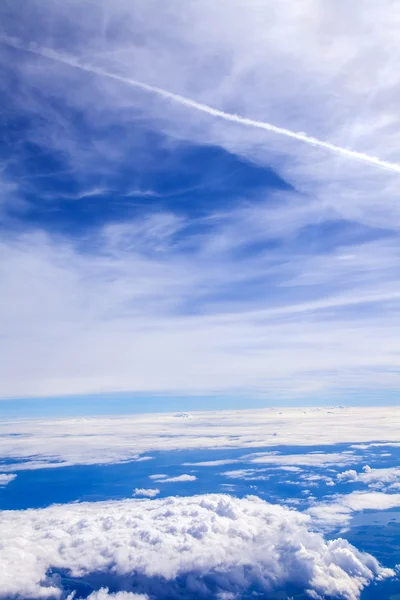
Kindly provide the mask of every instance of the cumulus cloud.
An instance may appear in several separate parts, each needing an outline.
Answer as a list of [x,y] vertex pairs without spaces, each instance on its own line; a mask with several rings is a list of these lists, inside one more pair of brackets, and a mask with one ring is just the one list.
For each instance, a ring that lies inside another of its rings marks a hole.
[[160,492],[161,491],[157,488],[135,488],[133,495],[136,496],[140,496],[152,498],[157,496]]
[[[333,409],[328,416],[326,409],[320,410],[291,408],[280,411],[269,409],[245,411],[218,411],[193,413],[191,419],[177,419],[168,414],[142,415],[108,418],[26,420],[0,421],[0,457],[13,459],[1,468],[3,472],[16,472],[22,469],[52,468],[80,464],[104,464],[139,459],[149,452],[168,450],[254,448],[288,445],[310,446],[354,442],[367,443],[376,439],[397,440],[400,427],[400,409],[396,407]],[[296,455],[272,454],[266,452],[249,454],[240,457],[241,462],[261,465],[265,464],[275,468],[289,467],[295,469],[305,466],[350,465],[357,460],[355,455],[347,453],[300,453]],[[9,434],[14,434],[10,445]],[[275,436],[270,435],[271,430],[277,432]]]
[[376,468],[372,468],[368,465],[365,465],[361,472],[351,469],[337,474],[337,479],[339,482],[360,483],[366,484],[369,487],[376,488],[383,487],[388,484],[391,485],[400,483],[400,467]]
[[[3,566],[0,583],[0,597],[16,596],[33,598],[59,596],[60,590],[50,570],[67,570],[75,579],[97,572],[97,582],[103,573],[103,588],[119,582],[124,591],[151,595],[157,589],[157,597],[204,597],[212,593],[244,593],[256,589],[265,594],[291,585],[315,595],[357,600],[364,587],[374,580],[392,576],[395,572],[384,568],[370,555],[359,551],[343,539],[325,540],[322,535],[310,531],[312,524],[311,517],[281,506],[269,504],[254,496],[240,499],[225,495],[214,494],[186,498],[176,497],[159,500],[130,500],[110,502],[56,505],[40,510],[0,512],[1,547],[0,560]],[[96,594],[107,594],[104,590]]]
[[4,486],[6,485],[15,479],[18,476],[15,474],[0,474],[0,486]]

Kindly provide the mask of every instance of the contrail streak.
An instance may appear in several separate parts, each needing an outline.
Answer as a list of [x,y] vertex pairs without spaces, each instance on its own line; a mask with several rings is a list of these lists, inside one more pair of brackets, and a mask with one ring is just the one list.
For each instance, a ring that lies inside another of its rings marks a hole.
[[87,72],[112,79],[172,101],[179,104],[220,119],[249,127],[260,129],[290,138],[317,147],[321,148],[348,158],[355,159],[379,168],[400,173],[400,164],[390,162],[367,154],[342,147],[313,137],[301,132],[297,132],[265,122],[252,119],[220,110],[186,97],[146,83],[107,71],[95,66],[81,62],[74,57],[62,55],[48,48],[42,48],[36,45],[25,46],[16,39],[2,36],[0,41],[10,46]]

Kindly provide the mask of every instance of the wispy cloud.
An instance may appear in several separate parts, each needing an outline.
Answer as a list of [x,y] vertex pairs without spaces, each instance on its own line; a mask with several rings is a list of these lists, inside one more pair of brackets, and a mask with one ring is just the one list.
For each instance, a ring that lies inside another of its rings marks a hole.
[[[400,124],[396,110],[400,87],[393,24],[400,19],[398,7],[388,0],[381,7],[367,1],[361,20],[352,6],[307,3],[294,10],[292,1],[245,4],[238,0],[213,6],[206,0],[171,11],[155,0],[129,4],[118,0],[104,13],[98,5],[84,2],[79,19],[56,0],[46,14],[36,7],[41,26],[20,14],[18,31],[14,26],[12,5],[6,8],[2,27],[4,79],[3,88],[9,117],[30,123],[17,136],[6,130],[7,150],[2,176],[9,186],[3,210],[9,230],[2,240],[3,292],[0,322],[4,336],[0,347],[4,397],[136,391],[265,395],[275,398],[345,394],[348,398],[380,395],[398,388],[400,345],[398,262],[400,255],[398,185]],[[226,179],[243,164],[253,167],[243,171],[243,185],[226,187]],[[215,150],[234,158],[221,174]],[[183,148],[209,150],[209,158],[194,154],[177,157]],[[10,94],[12,78],[21,82],[20,94]],[[46,198],[56,199],[47,203],[45,217],[38,209]],[[64,211],[78,210],[67,224]],[[197,165],[195,181],[189,177],[192,163]],[[11,207],[19,204],[24,208],[17,217]],[[262,168],[264,180],[254,183]],[[277,181],[269,186],[267,173]]]
[[347,526],[350,522],[355,512],[360,512],[364,510],[373,510],[377,511],[400,507],[400,493],[387,494],[382,492],[369,492],[357,491],[349,494],[337,495],[330,501],[317,503],[306,511],[323,527],[329,529],[334,529],[339,526]]
[[265,122],[226,112],[156,86],[150,85],[144,82],[106,71],[100,68],[80,61],[76,57],[60,54],[51,49],[38,46],[25,46],[18,40],[14,38],[8,38],[3,36],[0,41],[18,49],[26,51],[84,71],[119,81],[148,92],[156,94],[166,99],[171,100],[189,108],[195,109],[208,115],[245,126],[252,127],[288,137],[301,142],[339,154],[345,157],[362,161],[376,167],[400,173],[400,164],[394,163],[360,152],[342,147],[329,142],[320,140],[301,132],[297,132]]
[[0,473],[0,487],[2,487],[6,485],[15,479],[18,476],[15,474],[8,474]]

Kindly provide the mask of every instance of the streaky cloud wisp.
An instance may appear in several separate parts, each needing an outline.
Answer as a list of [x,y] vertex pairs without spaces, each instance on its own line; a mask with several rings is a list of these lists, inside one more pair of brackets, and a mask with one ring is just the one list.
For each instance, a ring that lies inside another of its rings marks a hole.
[[13,37],[1,36],[0,41],[10,46],[84,71],[115,80],[173,101],[187,107],[218,118],[245,126],[260,129],[296,140],[337,154],[345,157],[363,162],[384,170],[400,173],[400,164],[383,160],[365,153],[349,149],[308,135],[303,132],[296,132],[267,122],[256,120],[227,112],[196,101],[186,97],[132,78],[126,77],[80,61],[75,57],[61,54],[49,48],[40,47],[36,44],[24,45]]

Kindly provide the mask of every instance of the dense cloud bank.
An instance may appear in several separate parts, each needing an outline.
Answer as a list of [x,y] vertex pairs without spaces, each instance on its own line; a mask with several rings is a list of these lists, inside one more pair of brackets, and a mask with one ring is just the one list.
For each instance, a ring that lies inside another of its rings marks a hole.
[[[400,409],[385,407],[337,408],[295,408],[230,411],[197,412],[187,419],[177,418],[172,414],[156,414],[70,419],[19,420],[1,421],[0,426],[0,458],[17,460],[2,466],[2,471],[15,473],[20,469],[68,466],[80,464],[99,464],[114,463],[129,460],[150,460],[143,453],[168,450],[217,449],[275,447],[281,445],[298,445],[303,446],[330,445],[338,443],[364,443],[360,449],[367,448],[374,439],[397,445],[400,427]],[[316,455],[276,457],[266,455],[247,457],[248,462],[253,462],[288,465],[299,464],[315,466],[332,462],[346,466],[354,461],[350,453],[332,455]]]
[[361,590],[373,580],[393,576],[393,571],[382,567],[372,556],[359,551],[342,538],[326,541],[320,534],[311,531],[313,524],[310,516],[276,505],[271,505],[256,497],[240,499],[218,494],[185,498],[175,497],[158,500],[129,500],[110,502],[56,505],[40,510],[0,512],[0,562],[4,567],[0,576],[0,597],[47,598],[68,595],[53,572],[67,572],[73,577],[95,578],[97,593],[92,597],[98,600],[109,593],[101,588],[109,587],[111,592],[122,591],[160,598],[216,597],[227,593],[244,595],[253,590],[265,592],[286,588],[305,590],[314,598],[325,596],[354,600],[359,598]]

